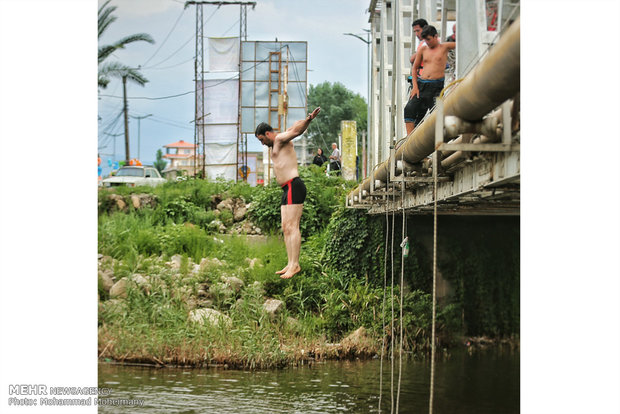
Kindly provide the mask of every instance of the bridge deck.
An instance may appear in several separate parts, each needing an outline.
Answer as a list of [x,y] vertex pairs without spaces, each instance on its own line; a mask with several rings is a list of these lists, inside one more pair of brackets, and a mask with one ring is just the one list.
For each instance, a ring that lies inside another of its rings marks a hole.
[[[519,215],[520,209],[520,151],[509,152],[485,152],[471,155],[467,158],[450,173],[440,174],[438,182],[438,214],[469,215]],[[433,191],[434,187],[432,176],[420,177],[406,177],[404,199],[402,195],[402,182],[397,181],[403,176],[397,176],[392,180],[393,190],[386,192],[385,188],[373,192],[360,203],[354,203],[351,207],[367,208],[369,214],[379,214],[404,208],[408,214],[432,214],[434,206]]]

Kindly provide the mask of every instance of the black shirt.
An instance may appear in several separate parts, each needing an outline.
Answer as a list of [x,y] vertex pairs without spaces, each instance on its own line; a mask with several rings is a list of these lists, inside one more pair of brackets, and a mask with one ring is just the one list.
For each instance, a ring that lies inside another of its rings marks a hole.
[[324,154],[319,155],[317,154],[314,158],[312,163],[318,166],[322,166],[323,163],[327,161],[327,159]]

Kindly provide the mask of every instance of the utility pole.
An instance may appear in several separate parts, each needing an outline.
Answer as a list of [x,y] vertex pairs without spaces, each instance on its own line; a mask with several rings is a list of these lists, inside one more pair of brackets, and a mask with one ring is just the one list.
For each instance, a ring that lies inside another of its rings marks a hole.
[[[195,72],[194,76],[195,84],[195,116],[194,121],[195,125],[194,142],[195,147],[194,156],[194,177],[196,177],[199,163],[201,164],[202,178],[205,179],[204,134],[204,121],[201,120],[204,116],[204,61],[203,22],[202,3],[196,3],[196,25],[195,62],[194,66]],[[189,2],[184,5],[187,7]]]
[[[367,64],[368,68],[367,77],[367,127],[366,129],[367,135],[363,135],[364,137],[364,142],[366,136],[371,137],[370,130],[371,106],[371,72],[370,47],[371,41],[370,39],[371,35],[370,31],[366,29],[361,29],[366,32],[367,37],[366,39],[362,38],[359,34],[347,33],[342,34],[347,35],[357,38],[363,42],[367,45]],[[364,166],[364,179],[366,176],[367,166],[365,161]],[[366,149],[367,148],[363,147],[363,154]]]
[[116,161],[116,137],[124,135],[123,133],[116,134],[112,134],[104,132],[104,134],[109,136],[113,137],[113,152],[112,157],[113,155],[113,160]]
[[140,122],[141,120],[149,117],[153,115],[151,114],[146,115],[141,117],[139,116],[130,116],[133,118],[138,120],[138,153],[137,157],[139,161],[140,159],[140,135],[141,137],[140,130]]
[[125,151],[126,165],[129,165],[130,156],[129,147],[129,140],[128,117],[128,108],[126,90],[126,86],[127,76],[123,74],[122,78],[123,86],[123,98],[124,104],[123,108],[124,116],[125,140]]
[[[238,182],[240,168],[239,167],[239,158],[241,155],[241,167],[246,169],[242,171],[242,177],[244,182],[247,182],[248,176],[247,144],[247,134],[241,134],[241,102],[242,98],[241,81],[238,82],[238,111],[237,134],[237,154],[236,158],[237,162],[237,172],[235,176]],[[241,64],[242,60],[241,47],[241,41],[247,41],[247,4],[240,4],[240,12],[239,41],[240,43],[239,52],[238,72],[241,73]],[[255,4],[251,7],[254,8]]]

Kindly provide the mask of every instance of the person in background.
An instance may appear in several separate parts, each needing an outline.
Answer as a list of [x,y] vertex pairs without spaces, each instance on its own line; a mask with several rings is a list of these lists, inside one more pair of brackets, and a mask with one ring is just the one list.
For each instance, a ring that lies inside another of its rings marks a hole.
[[[426,44],[424,40],[421,35],[422,31],[428,24],[425,19],[416,19],[412,24],[412,30],[418,39],[419,43],[415,53],[410,57],[410,63],[413,65],[417,53],[422,46]],[[414,74],[412,70],[411,77],[415,78],[420,75],[423,69],[423,66],[421,66],[418,73]]]
[[426,44],[422,38],[421,33],[424,27],[428,25],[427,21],[424,19],[416,19],[412,24],[412,31],[416,36],[419,42],[415,53],[410,56],[410,62],[412,66],[411,73],[407,76],[407,81],[409,84],[409,88],[408,92],[410,93],[413,86],[413,79],[415,79],[419,76],[422,71],[422,65],[416,74],[413,70],[413,63],[414,65],[416,55],[422,46]]
[[[449,50],[446,66],[446,82],[444,83],[449,83],[455,80],[455,76],[456,58],[455,49]],[[453,33],[446,38],[446,42],[456,42],[456,22],[452,27]]]
[[455,42],[456,40],[456,24],[454,24],[452,28],[453,32],[452,35],[451,35],[446,38],[446,42]]
[[340,173],[339,171],[341,167],[341,154],[339,149],[338,148],[336,143],[332,143],[332,152],[330,156],[329,155],[330,163],[330,172],[333,171],[338,171],[337,174],[338,176]]
[[321,166],[328,160],[326,156],[323,154],[323,150],[320,148],[318,148],[317,151],[317,156],[316,154],[313,160],[313,164],[314,164],[320,167]]

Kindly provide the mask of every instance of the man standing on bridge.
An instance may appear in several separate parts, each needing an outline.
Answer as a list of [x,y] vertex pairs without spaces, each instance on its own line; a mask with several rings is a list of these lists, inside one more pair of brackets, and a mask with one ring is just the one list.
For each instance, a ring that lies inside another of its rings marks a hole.
[[303,120],[296,121],[291,127],[284,132],[276,134],[271,126],[264,122],[259,124],[256,129],[255,134],[262,144],[272,148],[272,159],[276,180],[284,191],[281,204],[281,220],[288,259],[288,264],[281,270],[276,272],[281,278],[289,279],[300,271],[299,259],[301,240],[301,236],[299,228],[300,220],[306,195],[306,188],[298,173],[297,159],[292,140],[305,132],[311,121],[320,113],[320,107],[318,107]]
[[421,47],[416,54],[413,66],[412,73],[416,74],[421,65],[425,68],[413,83],[410,98],[404,110],[404,116],[406,127],[407,135],[409,135],[416,125],[420,123],[428,110],[434,106],[436,97],[440,94],[444,86],[444,76],[447,58],[449,51],[455,49],[456,43],[452,42],[440,43],[436,28],[428,24],[422,31],[421,36],[426,44]]

